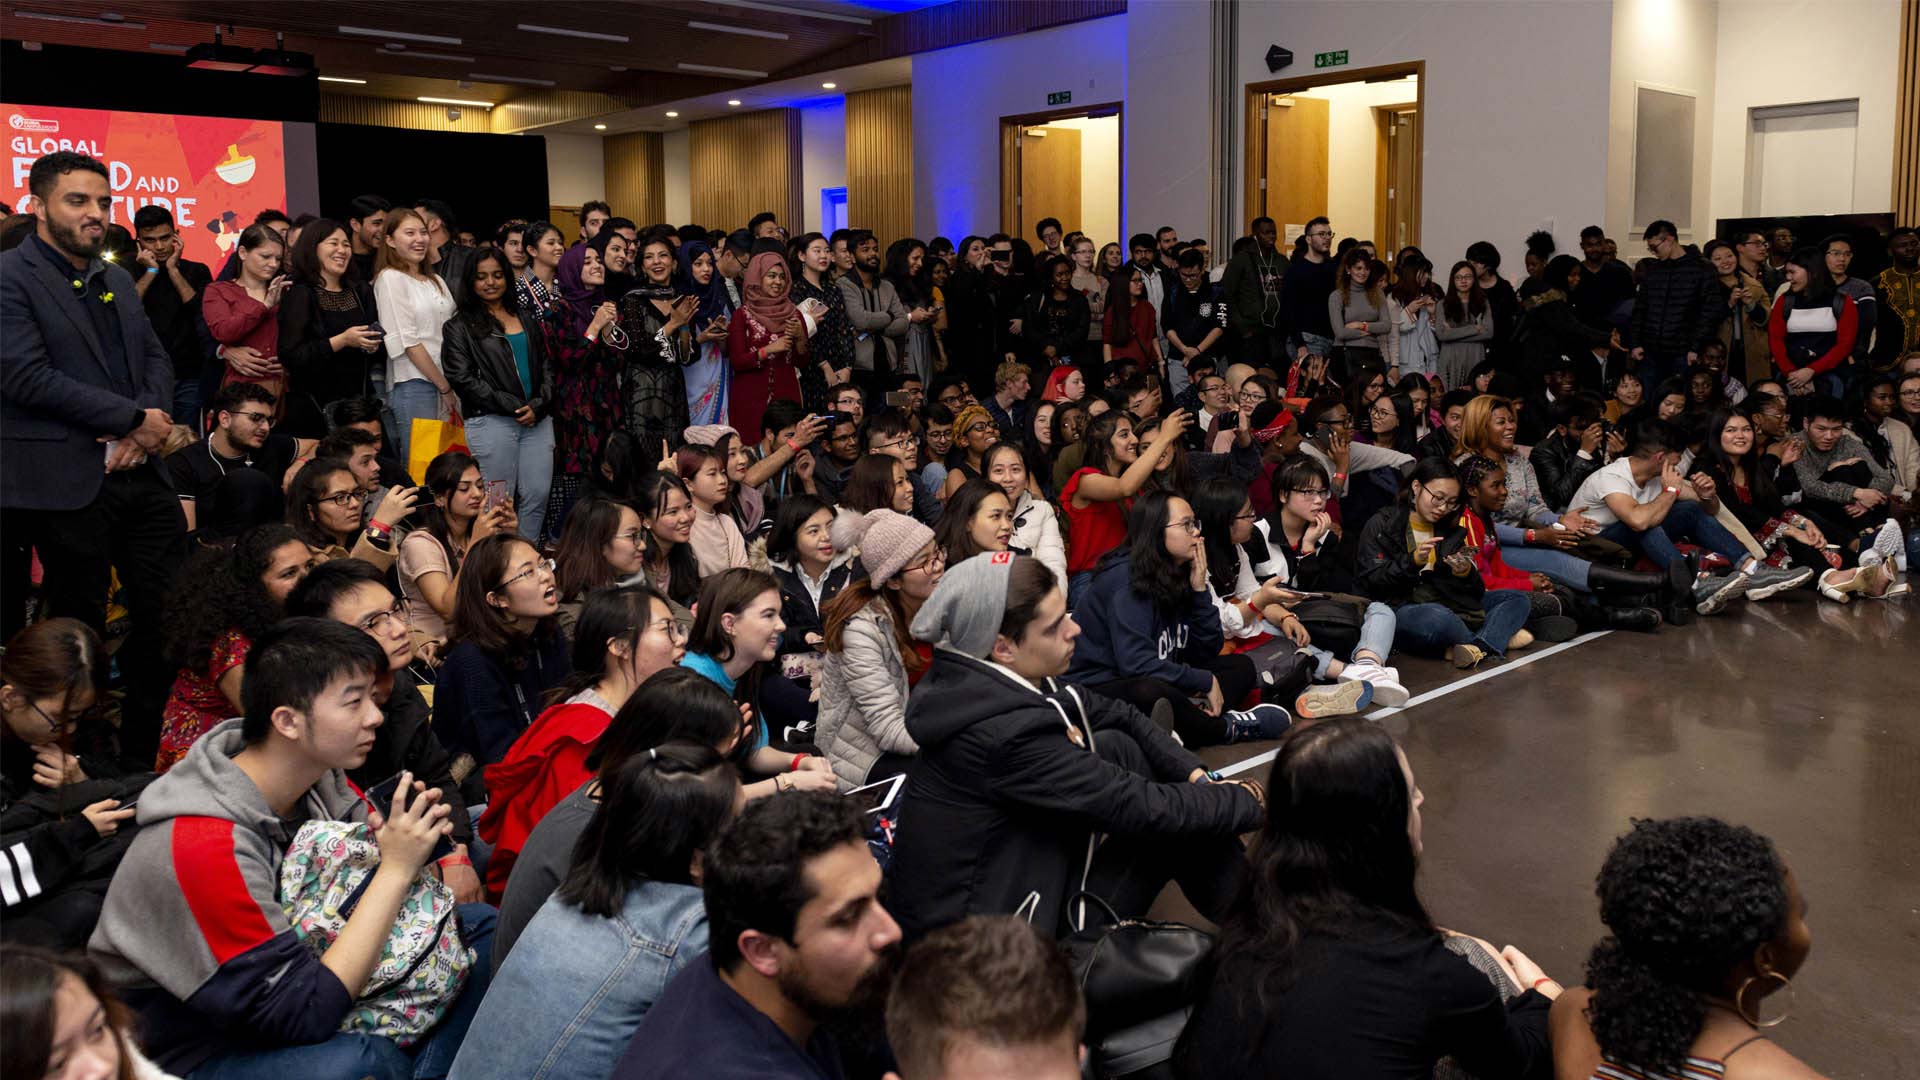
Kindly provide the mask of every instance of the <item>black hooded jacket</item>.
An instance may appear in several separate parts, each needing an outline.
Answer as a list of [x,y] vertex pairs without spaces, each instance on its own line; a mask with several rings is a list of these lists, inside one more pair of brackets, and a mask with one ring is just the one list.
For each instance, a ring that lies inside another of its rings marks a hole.
[[[973,914],[1029,914],[1032,925],[1052,934],[1066,931],[1067,902],[1083,885],[1096,833],[1234,835],[1255,830],[1264,816],[1256,799],[1240,786],[1187,783],[1199,760],[1132,706],[1048,679],[1042,695],[988,663],[942,648],[910,699],[905,723],[921,751],[902,808],[890,874],[891,910],[911,939]],[[1137,741],[1154,774],[1146,777],[1105,761],[1095,752],[1101,739],[1122,737]]]

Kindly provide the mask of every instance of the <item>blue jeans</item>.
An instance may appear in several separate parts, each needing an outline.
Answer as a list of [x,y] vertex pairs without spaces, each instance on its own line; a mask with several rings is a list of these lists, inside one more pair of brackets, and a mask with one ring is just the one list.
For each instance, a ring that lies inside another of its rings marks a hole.
[[1529,573],[1543,573],[1555,582],[1580,592],[1590,592],[1589,575],[1592,563],[1567,552],[1548,548],[1507,544],[1503,542],[1500,547],[1502,557],[1514,569]]
[[487,480],[505,480],[514,494],[521,538],[536,542],[541,538],[552,479],[553,454],[555,442],[551,416],[530,427],[522,426],[509,416],[483,415],[466,420],[466,442]]
[[[1351,661],[1364,651],[1373,653],[1384,667],[1390,655],[1396,633],[1397,619],[1393,609],[1380,602],[1370,602],[1364,610],[1358,643],[1347,659]],[[1311,645],[1306,650],[1315,660],[1315,679],[1325,679],[1334,656],[1326,650]]]
[[413,419],[441,420],[440,396],[433,384],[424,379],[408,379],[389,388],[387,400],[396,421],[389,433],[402,462],[408,461],[412,424]]
[[1299,331],[1289,336],[1288,343],[1289,358],[1297,357],[1299,348],[1305,347],[1310,356],[1316,356],[1324,359],[1330,357],[1334,346],[1334,341],[1331,337],[1303,331]]
[[1429,656],[1443,655],[1454,645],[1472,643],[1497,656],[1504,656],[1508,641],[1525,625],[1530,609],[1530,594],[1524,591],[1503,589],[1484,592],[1481,605],[1487,617],[1478,633],[1471,631],[1459,616],[1441,603],[1407,604],[1396,610],[1396,644],[1406,651]]
[[405,1050],[383,1036],[341,1033],[315,1044],[217,1054],[189,1073],[186,1080],[290,1080],[295,1077],[316,1080],[440,1080],[449,1074],[455,1057],[491,980],[491,950],[498,911],[486,904],[464,904],[459,907],[462,939],[476,954],[461,993],[437,1026],[420,1042]]
[[1747,560],[1751,553],[1697,502],[1685,499],[1676,501],[1661,524],[1639,532],[1622,522],[1617,521],[1603,528],[1599,536],[1639,553],[1663,569],[1682,559],[1674,540],[1688,541],[1725,557],[1737,565]]

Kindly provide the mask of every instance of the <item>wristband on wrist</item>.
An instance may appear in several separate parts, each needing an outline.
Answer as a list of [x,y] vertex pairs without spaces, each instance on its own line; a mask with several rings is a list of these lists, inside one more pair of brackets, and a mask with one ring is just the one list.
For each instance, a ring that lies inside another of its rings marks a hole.
[[1672,486],[1670,485],[1663,488],[1663,492],[1667,494],[1677,494],[1679,490],[1677,486]]
[[1336,472],[1332,474],[1332,479],[1336,482],[1345,482],[1348,478],[1348,474],[1345,472]]
[[790,439],[785,441],[785,445],[790,452],[796,455],[803,449],[793,440]]
[[1536,980],[1530,985],[1530,989],[1537,990],[1542,984],[1549,983],[1554,981],[1550,976],[1543,976]]
[[1530,544],[1534,542],[1536,534],[1534,529],[1529,528],[1524,531],[1524,541]]
[[466,866],[471,867],[473,864],[468,856],[460,854],[455,854],[444,857],[437,862],[443,868],[455,866]]
[[797,772],[808,756],[803,753],[793,755],[788,772]]
[[390,524],[374,519],[369,521],[367,528],[371,531],[376,531],[382,533],[386,533],[390,532],[392,528]]

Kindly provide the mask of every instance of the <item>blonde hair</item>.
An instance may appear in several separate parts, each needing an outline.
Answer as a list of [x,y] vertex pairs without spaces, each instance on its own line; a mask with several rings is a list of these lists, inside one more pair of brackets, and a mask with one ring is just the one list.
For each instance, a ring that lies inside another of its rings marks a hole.
[[1503,462],[1508,453],[1500,447],[1492,425],[1493,413],[1502,408],[1517,416],[1517,412],[1511,399],[1489,394],[1475,396],[1466,406],[1461,435],[1461,447],[1463,451]]

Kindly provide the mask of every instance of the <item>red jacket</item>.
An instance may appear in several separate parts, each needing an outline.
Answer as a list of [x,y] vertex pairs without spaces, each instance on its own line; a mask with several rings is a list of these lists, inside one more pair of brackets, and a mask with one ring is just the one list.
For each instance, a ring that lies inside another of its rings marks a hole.
[[1534,586],[1530,575],[1513,568],[1503,560],[1499,544],[1491,528],[1471,509],[1462,510],[1462,523],[1466,533],[1466,547],[1472,551],[1476,567],[1487,590],[1506,589],[1533,591]]
[[547,812],[592,777],[584,762],[613,717],[603,709],[587,702],[562,703],[549,707],[521,734],[500,761],[484,769],[488,806],[475,831],[494,848],[487,864],[485,883],[491,900],[496,903],[504,892],[513,864],[530,833]]

